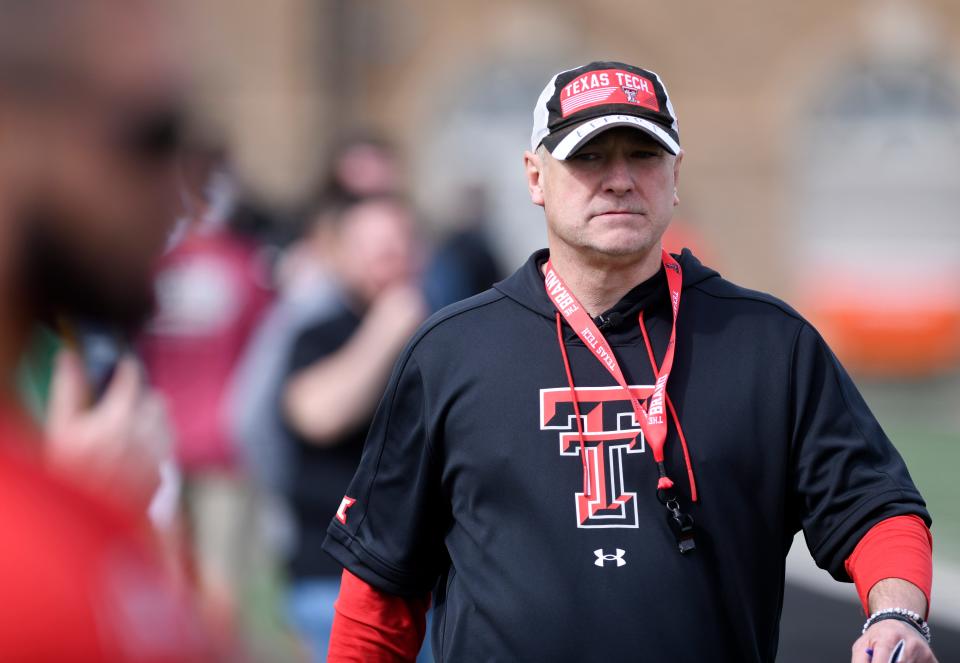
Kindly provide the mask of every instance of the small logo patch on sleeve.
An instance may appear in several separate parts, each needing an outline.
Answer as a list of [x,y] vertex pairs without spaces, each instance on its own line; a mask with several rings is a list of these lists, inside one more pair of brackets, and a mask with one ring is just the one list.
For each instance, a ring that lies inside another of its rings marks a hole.
[[347,522],[347,511],[356,501],[355,499],[348,496],[344,496],[336,513],[336,519],[345,525]]

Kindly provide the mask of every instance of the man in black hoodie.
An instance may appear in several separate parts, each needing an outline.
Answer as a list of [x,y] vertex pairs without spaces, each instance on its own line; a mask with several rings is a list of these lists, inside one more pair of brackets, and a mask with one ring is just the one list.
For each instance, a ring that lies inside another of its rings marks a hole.
[[899,645],[903,661],[933,661],[925,620],[930,588],[930,518],[904,464],[820,335],[789,306],[768,295],[735,286],[685,252],[677,257],[662,251],[660,239],[674,211],[682,155],[674,108],[655,73],[617,62],[597,62],[555,75],[536,103],[531,150],[523,157],[532,201],[546,210],[549,250],[537,251],[518,272],[489,291],[448,308],[426,321],[402,354],[370,430],[360,467],[329,529],[324,548],[345,567],[329,661],[409,660],[422,633],[426,596],[432,591],[435,611],[433,649],[441,661],[775,661],[786,554],[800,528],[817,563],[840,581],[854,580],[870,619],[853,648],[853,662],[886,661]]

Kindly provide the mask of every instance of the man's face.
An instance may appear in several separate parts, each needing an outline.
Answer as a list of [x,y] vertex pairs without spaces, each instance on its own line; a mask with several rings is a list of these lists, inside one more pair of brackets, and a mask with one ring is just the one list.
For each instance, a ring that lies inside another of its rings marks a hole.
[[551,247],[561,243],[576,251],[601,258],[631,258],[642,255],[657,246],[677,204],[676,190],[682,153],[675,157],[644,133],[630,128],[615,128],[602,133],[564,161],[556,160],[542,149],[535,154],[527,152],[525,158],[529,189],[534,203],[544,207]]
[[32,169],[23,175],[13,201],[14,213],[25,243],[21,277],[33,307],[44,313],[64,314],[134,328],[150,312],[152,271],[178,212],[179,196],[175,159],[179,133],[180,73],[154,17],[147,11],[145,3],[96,0],[77,29],[73,70],[42,99],[27,107],[19,128],[31,136]]
[[371,302],[380,294],[392,286],[408,283],[416,276],[417,260],[414,238],[414,223],[410,211],[403,205],[389,201],[374,201],[356,203],[345,212],[334,238],[334,260],[337,271],[346,288],[365,303]]

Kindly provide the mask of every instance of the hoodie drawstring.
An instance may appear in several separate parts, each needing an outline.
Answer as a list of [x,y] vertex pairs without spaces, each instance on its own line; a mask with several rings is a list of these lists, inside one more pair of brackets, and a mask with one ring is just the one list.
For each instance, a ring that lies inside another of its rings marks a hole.
[[[562,330],[562,319],[560,313],[555,313],[558,343],[562,355],[576,421],[582,465],[584,486],[584,495],[588,497],[592,496],[589,466],[586,456],[586,445],[578,398]],[[664,395],[672,419],[676,427],[681,443],[693,502],[698,502],[698,497],[695,479],[691,461],[685,437],[676,411],[668,394]],[[655,380],[659,377],[660,369],[656,362],[641,310],[639,317],[639,324],[647,350]]]

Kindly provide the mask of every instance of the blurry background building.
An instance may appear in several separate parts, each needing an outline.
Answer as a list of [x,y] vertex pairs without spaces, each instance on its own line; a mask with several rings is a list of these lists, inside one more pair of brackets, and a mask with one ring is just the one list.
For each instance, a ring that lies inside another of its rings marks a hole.
[[[406,171],[420,203],[437,220],[454,213],[465,186],[487,188],[497,243],[508,264],[516,263],[543,240],[537,211],[526,203],[519,153],[528,142],[531,109],[538,90],[555,70],[601,56],[642,62],[667,79],[681,120],[685,159],[682,215],[708,238],[729,277],[784,290],[804,264],[803,251],[825,254],[809,236],[855,231],[865,252],[896,240],[895,230],[937,234],[940,245],[960,242],[943,219],[956,194],[955,166],[960,80],[960,6],[950,0],[899,0],[790,3],[739,2],[666,4],[617,0],[537,2],[398,0],[280,0],[268,4],[244,0],[187,2],[188,30],[199,36],[203,110],[227,126],[240,168],[250,183],[272,200],[289,203],[309,193],[324,163],[323,149],[356,126],[373,126],[388,133],[409,157]],[[934,194],[925,204],[878,226],[852,218],[823,186],[846,169],[878,188],[872,192],[844,183],[849,196],[871,196],[884,215],[895,216],[878,191],[910,201]],[[908,161],[910,177],[890,188],[881,179],[895,176],[890,161]]]
[[[960,510],[949,468],[960,464],[960,115],[960,4],[953,0],[812,0],[800,4],[756,1],[666,3],[641,0],[271,0],[182,0],[184,33],[195,46],[199,114],[226,135],[241,181],[274,211],[294,210],[316,194],[333,146],[355,129],[379,131],[397,146],[401,188],[410,192],[437,245],[456,233],[479,233],[493,246],[500,268],[509,272],[545,241],[541,211],[529,203],[521,168],[535,97],[552,72],[595,59],[620,59],[652,68],[667,81],[678,113],[685,151],[679,217],[667,243],[672,250],[690,245],[725,277],[784,297],[814,321],[863,387],[866,398],[905,457],[933,508],[939,581],[960,580]],[[960,603],[948,603],[950,591],[939,589],[940,617],[960,627]]]

